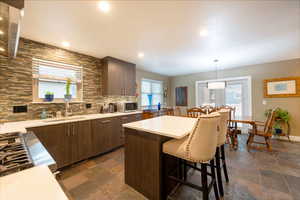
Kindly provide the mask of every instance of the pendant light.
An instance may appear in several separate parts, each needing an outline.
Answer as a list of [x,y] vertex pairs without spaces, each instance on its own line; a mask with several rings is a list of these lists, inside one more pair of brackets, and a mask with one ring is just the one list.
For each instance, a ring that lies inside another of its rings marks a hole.
[[207,87],[209,90],[216,89],[225,89],[226,85],[226,82],[224,81],[217,81],[218,79],[218,66],[217,64],[219,60],[217,58],[216,60],[215,58],[214,63],[216,63],[216,81],[210,82],[207,83]]

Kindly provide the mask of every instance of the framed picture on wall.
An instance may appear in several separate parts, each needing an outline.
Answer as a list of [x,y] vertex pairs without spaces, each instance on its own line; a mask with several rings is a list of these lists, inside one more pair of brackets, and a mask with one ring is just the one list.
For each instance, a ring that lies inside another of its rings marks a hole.
[[291,97],[299,97],[300,95],[300,77],[288,77],[290,78],[285,78],[269,79],[264,81],[264,96],[267,98],[272,98]]
[[188,102],[187,104],[188,100],[187,97],[188,93],[186,92],[188,92],[188,88],[186,86],[184,87],[176,87],[175,91],[176,99],[176,106],[187,106]]

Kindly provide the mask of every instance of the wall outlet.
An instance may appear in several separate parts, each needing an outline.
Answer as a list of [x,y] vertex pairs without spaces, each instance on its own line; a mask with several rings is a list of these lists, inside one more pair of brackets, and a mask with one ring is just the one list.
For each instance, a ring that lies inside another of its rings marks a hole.
[[27,110],[27,105],[23,105],[21,106],[13,106],[13,113],[26,113],[28,109]]

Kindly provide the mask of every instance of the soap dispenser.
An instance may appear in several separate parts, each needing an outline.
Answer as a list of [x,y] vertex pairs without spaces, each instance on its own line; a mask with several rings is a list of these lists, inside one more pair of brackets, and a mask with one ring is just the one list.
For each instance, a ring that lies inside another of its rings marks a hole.
[[43,109],[41,114],[40,117],[42,119],[46,119],[47,117],[47,113],[45,109]]

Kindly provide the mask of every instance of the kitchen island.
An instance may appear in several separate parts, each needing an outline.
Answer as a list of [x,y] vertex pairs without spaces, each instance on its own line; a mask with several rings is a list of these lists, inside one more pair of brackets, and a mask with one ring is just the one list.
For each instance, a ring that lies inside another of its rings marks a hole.
[[196,119],[183,117],[169,116],[163,116],[125,124],[124,123],[125,133],[125,183],[151,200],[155,200],[166,199],[167,195],[172,191],[176,184],[174,182],[167,180],[167,175],[178,165],[177,160],[169,156],[163,156],[162,151],[162,144],[167,141],[174,138],[179,139],[186,137],[193,129],[196,123]]
[[58,182],[56,181],[54,176],[51,172],[47,166],[38,166],[2,177],[0,177],[0,199],[3,200],[47,200],[68,200],[67,196],[64,193]]

